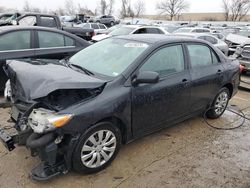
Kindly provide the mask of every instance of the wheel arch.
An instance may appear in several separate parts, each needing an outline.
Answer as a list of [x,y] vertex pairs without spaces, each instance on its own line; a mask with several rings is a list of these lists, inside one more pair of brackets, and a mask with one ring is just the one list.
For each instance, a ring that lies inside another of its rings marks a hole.
[[127,141],[127,127],[125,123],[119,118],[114,116],[110,116],[112,117],[107,117],[102,119],[95,123],[96,124],[103,122],[110,122],[114,124],[114,126],[116,126],[121,132],[122,140],[122,144],[125,144]]
[[232,83],[228,83],[226,84],[221,88],[223,88],[224,87],[228,89],[230,93],[230,99],[232,97],[233,93],[233,84]]

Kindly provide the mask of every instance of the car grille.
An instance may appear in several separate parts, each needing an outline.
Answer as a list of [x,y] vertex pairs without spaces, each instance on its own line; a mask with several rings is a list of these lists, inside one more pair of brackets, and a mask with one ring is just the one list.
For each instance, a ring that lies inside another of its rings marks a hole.
[[241,56],[246,59],[250,59],[250,45],[245,45],[247,46],[244,46],[242,51]]

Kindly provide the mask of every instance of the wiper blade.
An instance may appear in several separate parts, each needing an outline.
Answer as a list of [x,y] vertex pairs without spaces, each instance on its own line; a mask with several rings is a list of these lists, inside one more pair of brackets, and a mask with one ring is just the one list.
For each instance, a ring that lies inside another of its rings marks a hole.
[[87,69],[76,64],[73,64],[69,63],[67,64],[71,67],[74,67],[78,69],[79,69],[84,72],[88,75],[95,75],[95,74]]

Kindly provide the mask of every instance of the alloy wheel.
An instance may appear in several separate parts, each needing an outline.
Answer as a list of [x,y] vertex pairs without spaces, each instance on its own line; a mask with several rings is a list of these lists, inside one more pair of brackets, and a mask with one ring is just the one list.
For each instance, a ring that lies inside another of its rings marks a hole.
[[89,168],[97,168],[103,165],[108,162],[113,155],[116,149],[117,144],[117,140],[115,136],[112,131],[106,130],[100,130],[91,135],[86,141],[83,146],[81,152],[81,160],[84,165]]

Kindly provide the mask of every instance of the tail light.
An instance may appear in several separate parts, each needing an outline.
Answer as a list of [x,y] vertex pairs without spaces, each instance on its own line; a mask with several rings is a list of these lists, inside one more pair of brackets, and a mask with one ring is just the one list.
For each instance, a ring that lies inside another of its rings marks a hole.
[[91,37],[95,36],[96,35],[94,31],[90,33]]
[[242,73],[244,69],[244,66],[240,64],[239,69],[240,67],[240,73]]

